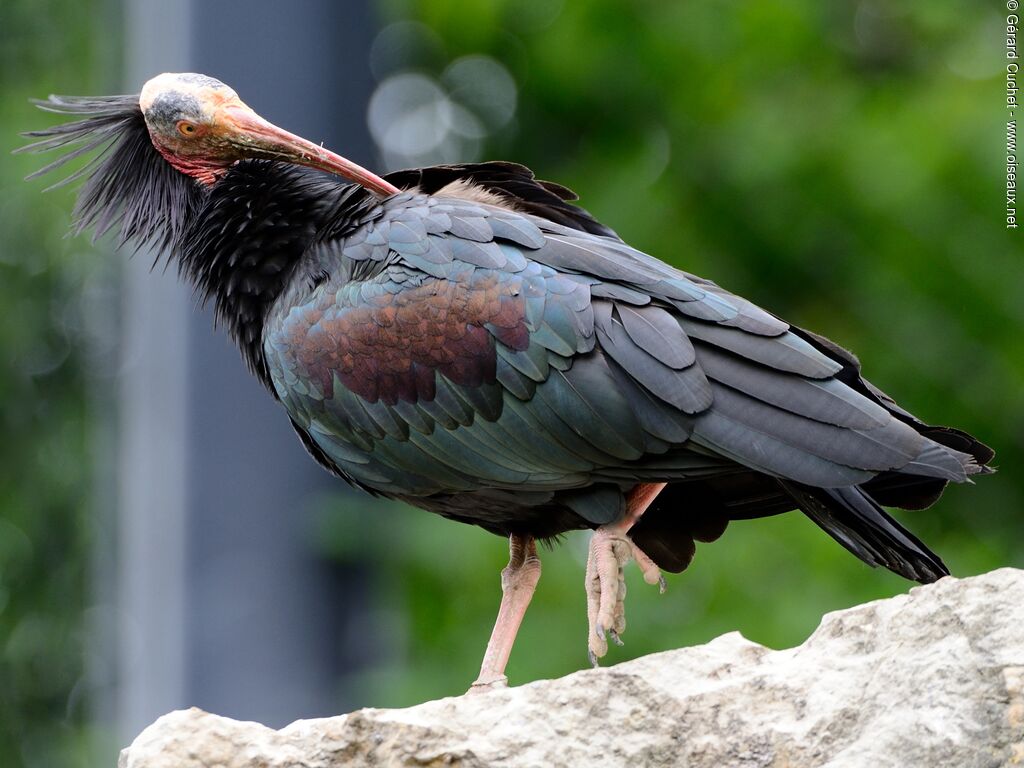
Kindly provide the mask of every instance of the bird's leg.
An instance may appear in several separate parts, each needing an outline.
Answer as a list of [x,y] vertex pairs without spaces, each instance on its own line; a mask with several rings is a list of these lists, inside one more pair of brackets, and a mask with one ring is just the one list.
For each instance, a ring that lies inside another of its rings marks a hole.
[[497,618],[486,649],[478,678],[472,685],[469,692],[483,691],[507,686],[507,678],[504,673],[520,624],[533,595],[541,573],[541,563],[537,555],[535,539],[530,536],[512,534],[509,538],[510,559],[508,564],[501,572],[502,597]]
[[624,603],[626,588],[624,577],[624,567],[632,558],[637,562],[647,583],[659,585],[663,593],[665,589],[665,582],[657,566],[628,536],[629,531],[665,486],[665,483],[637,484],[626,497],[626,513],[620,521],[597,528],[591,540],[586,571],[586,588],[588,608],[588,644],[590,661],[596,667],[598,659],[606,654],[608,648],[606,634],[617,644],[622,645],[619,637],[625,629]]

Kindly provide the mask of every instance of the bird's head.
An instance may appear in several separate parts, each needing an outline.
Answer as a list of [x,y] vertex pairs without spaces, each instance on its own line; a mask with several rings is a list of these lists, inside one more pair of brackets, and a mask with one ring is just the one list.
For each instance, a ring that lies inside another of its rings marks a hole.
[[38,139],[17,152],[70,150],[28,178],[49,172],[82,155],[98,151],[93,160],[54,186],[86,177],[76,210],[76,231],[94,227],[97,236],[120,223],[120,240],[165,245],[172,243],[199,202],[204,188],[217,183],[237,161],[253,159],[275,160],[323,170],[360,184],[380,197],[398,192],[393,185],[345,158],[270,123],[251,110],[230,87],[212,77],[191,73],[165,73],[148,80],[139,95],[98,97],[51,97],[36,104],[46,111],[76,116],[75,120],[24,135]]
[[244,159],[272,159],[311,167],[334,173],[357,183],[380,195],[391,195],[397,190],[374,174],[335,153],[276,126],[262,118],[242,101],[234,90],[213,77],[191,73],[164,73],[147,81],[139,95],[139,105],[154,146],[173,167],[205,184],[214,184],[231,164]]

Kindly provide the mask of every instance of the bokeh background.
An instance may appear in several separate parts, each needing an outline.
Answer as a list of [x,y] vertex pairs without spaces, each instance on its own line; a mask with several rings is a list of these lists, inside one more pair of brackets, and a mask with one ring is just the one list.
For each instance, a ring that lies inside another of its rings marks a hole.
[[[706,277],[858,352],[871,379],[924,419],[968,429],[995,447],[1000,473],[971,487],[951,488],[936,509],[900,515],[961,576],[1024,562],[1024,251],[1019,234],[1004,229],[1003,24],[999,4],[867,0],[675,3],[615,0],[364,1],[348,3],[154,3],[149,0],[4,0],[0,7],[0,674],[0,766],[113,765],[116,749],[162,711],[193,704],[273,724],[367,706],[400,706],[461,692],[473,680],[497,605],[506,543],[483,532],[351,493],[305,461],[282,416],[243,374],[236,353],[175,285],[174,269],[148,271],[148,256],[114,252],[109,243],[67,238],[73,194],[20,181],[41,159],[11,154],[19,131],[50,123],[26,101],[50,93],[129,93],[158,71],[189,68],[222,77],[265,116],[379,169],[461,160],[514,159],[579,191],[583,204],[635,246]],[[775,648],[799,643],[827,611],[905,591],[909,584],[859,563],[799,515],[735,524],[660,596],[631,573],[626,648],[612,650],[608,662],[700,642],[732,629]],[[571,535],[544,559],[544,575],[508,668],[513,683],[566,674],[585,665],[584,535]]]

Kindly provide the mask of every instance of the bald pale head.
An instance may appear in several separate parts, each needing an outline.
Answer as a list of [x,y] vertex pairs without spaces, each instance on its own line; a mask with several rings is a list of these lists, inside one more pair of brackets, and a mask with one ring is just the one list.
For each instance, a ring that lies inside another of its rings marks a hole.
[[148,113],[162,101],[184,99],[192,99],[199,103],[216,103],[226,101],[239,101],[235,91],[217,79],[197,73],[163,73],[146,82],[140,94],[139,102],[144,114]]
[[396,188],[368,171],[326,149],[277,127],[260,117],[240,99],[235,91],[215,78],[195,73],[164,73],[153,78],[145,84],[140,95],[139,103],[154,146],[175,169],[209,185],[219,180],[231,165],[242,159],[272,159],[309,166],[334,173],[364,186],[379,195],[386,196],[398,192]]

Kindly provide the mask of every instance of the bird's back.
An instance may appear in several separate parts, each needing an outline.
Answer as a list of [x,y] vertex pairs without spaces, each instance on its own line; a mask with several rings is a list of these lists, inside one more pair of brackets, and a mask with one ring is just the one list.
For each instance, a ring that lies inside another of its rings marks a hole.
[[[514,189],[529,196],[532,182],[539,190],[530,206],[479,170],[465,177],[501,197],[501,205],[411,191],[376,204],[353,200],[360,215],[341,209],[305,256],[322,270],[323,280],[274,307],[264,344],[275,389],[309,444],[341,474],[366,487],[493,530],[549,536],[570,528],[601,525],[621,515],[624,491],[639,482],[670,482],[669,491],[636,532],[664,544],[662,563],[677,569],[688,561],[685,542],[713,536],[729,520],[799,507],[856,554],[922,579],[939,574],[942,565],[880,510],[874,499],[915,507],[934,498],[947,481],[963,481],[992,457],[990,452],[966,434],[924,426],[863,380],[853,356],[712,284],[628,247],[582,211],[539,217],[543,205],[573,206],[531,177],[517,181]],[[447,168],[411,176],[450,191],[454,170]],[[910,566],[899,562],[902,550],[922,552]],[[881,540],[864,535],[871,528],[886,530]],[[506,183],[507,165],[494,171]]]

